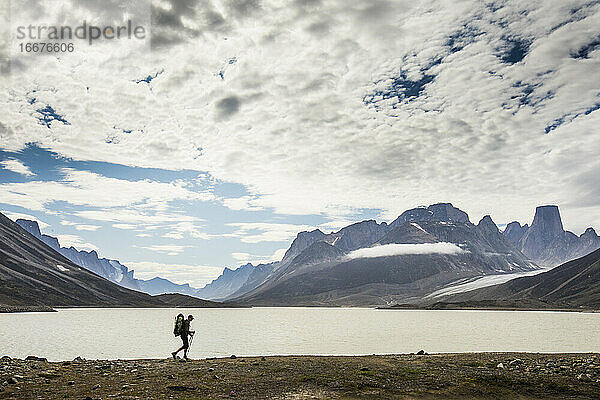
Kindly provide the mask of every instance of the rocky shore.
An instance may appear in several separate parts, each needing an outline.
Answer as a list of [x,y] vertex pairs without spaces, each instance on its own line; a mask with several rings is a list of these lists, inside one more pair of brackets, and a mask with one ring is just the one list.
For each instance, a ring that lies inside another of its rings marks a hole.
[[48,362],[43,359],[31,356],[24,360],[6,357],[0,358],[0,399],[171,399],[175,398],[196,399],[318,399],[469,398],[572,399],[597,398],[600,392],[600,354],[471,353],[429,355],[421,351],[421,354],[377,356],[326,357],[306,356],[272,357],[232,357],[219,359],[194,360],[185,362],[170,359],[152,360],[85,360],[80,358],[65,362]]
[[0,313],[7,313],[30,312],[55,312],[54,308],[47,306],[18,306],[6,305],[0,304]]

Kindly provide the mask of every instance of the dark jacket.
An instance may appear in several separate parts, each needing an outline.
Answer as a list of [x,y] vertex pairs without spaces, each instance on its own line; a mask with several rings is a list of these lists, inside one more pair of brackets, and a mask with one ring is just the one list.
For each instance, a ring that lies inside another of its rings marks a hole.
[[190,321],[186,319],[183,321],[181,333],[182,336],[186,336],[189,335],[190,329]]

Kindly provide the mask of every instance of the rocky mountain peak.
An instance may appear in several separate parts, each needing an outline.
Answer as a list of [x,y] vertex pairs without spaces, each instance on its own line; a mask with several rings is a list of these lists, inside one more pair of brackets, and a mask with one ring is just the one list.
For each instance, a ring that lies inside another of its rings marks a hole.
[[544,232],[542,234],[545,238],[550,239],[564,235],[564,230],[558,206],[554,205],[548,205],[544,206],[540,206],[536,208],[535,216],[530,229],[540,232]]
[[299,233],[292,243],[290,247],[286,252],[281,262],[284,263],[291,260],[315,242],[324,238],[325,234],[319,229],[316,229],[312,231],[304,231]]
[[461,210],[455,207],[450,203],[439,203],[425,207],[420,207],[408,210],[404,212],[395,220],[390,225],[390,227],[395,228],[407,222],[432,221],[466,223],[470,222],[467,214]]
[[477,226],[478,228],[483,229],[497,233],[499,233],[497,226],[492,219],[490,215],[485,215],[479,222]]
[[455,207],[450,203],[439,203],[429,206],[428,208],[432,213],[432,219],[438,221],[449,221],[453,222],[466,223],[470,222],[467,214],[461,210]]
[[17,219],[16,222],[19,225],[35,237],[40,239],[41,235],[41,232],[38,224],[36,221],[32,221],[23,219]]
[[582,238],[598,238],[598,236],[594,228],[590,227],[586,229],[586,231],[579,237]]
[[508,241],[515,245],[519,243],[523,236],[529,228],[528,224],[521,226],[520,222],[514,221],[507,225],[504,231],[503,230],[503,234],[507,239]]

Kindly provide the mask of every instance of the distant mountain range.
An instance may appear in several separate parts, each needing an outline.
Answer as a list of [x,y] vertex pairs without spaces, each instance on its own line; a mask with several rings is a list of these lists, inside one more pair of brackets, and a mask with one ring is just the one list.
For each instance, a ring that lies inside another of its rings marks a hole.
[[108,307],[169,307],[178,306],[183,302],[185,306],[206,307],[219,307],[219,303],[209,302],[182,295],[176,298],[170,297],[160,298],[122,287],[76,264],[0,213],[0,306],[39,306],[62,307],[75,306]]
[[148,280],[135,279],[134,275],[134,271],[129,269],[118,261],[105,258],[100,258],[96,251],[89,251],[79,250],[73,247],[61,247],[58,239],[54,237],[41,233],[38,223],[34,221],[22,219],[17,219],[16,223],[31,234],[74,263],[91,271],[121,286],[153,295],[168,293],[178,293],[198,297],[196,289],[187,284],[177,284],[165,279],[158,277]]
[[542,266],[553,267],[563,263],[583,256],[595,250],[600,248],[600,238],[593,228],[588,228],[582,235],[578,236],[571,232],[564,230],[558,207],[553,205],[537,207],[531,227],[527,225],[521,226],[520,222],[512,222],[508,224],[504,232],[505,237],[534,262]]
[[[259,284],[244,293],[234,293],[231,297],[251,304],[274,305],[378,305],[404,301],[415,301],[449,283],[480,275],[528,271],[538,268],[531,262],[503,236],[489,216],[484,217],[477,225],[471,223],[467,214],[447,203],[443,203],[424,208],[419,208],[406,211],[390,224],[367,221],[351,225],[331,234],[325,234],[318,230],[300,233],[283,258]],[[449,252],[437,250],[446,248],[455,249]]]
[[[426,207],[420,207],[406,211],[389,224],[369,220],[350,225],[334,233],[326,234],[319,230],[299,233],[280,262],[256,266],[248,264],[237,270],[228,270],[208,286],[207,298],[242,301],[252,304],[275,305],[377,305],[419,301],[426,295],[450,285],[488,275],[517,273],[531,271],[543,266],[554,266],[600,248],[600,239],[591,227],[579,237],[563,229],[557,206],[538,207],[531,227],[513,221],[502,233],[489,216],[485,216],[477,225],[473,224],[466,213],[449,203],[441,203]],[[452,243],[464,251],[456,254],[411,254],[410,247],[402,254],[383,254],[377,257],[356,257],[352,253],[364,248],[384,252],[396,245],[420,245],[428,244]]]
[[463,282],[468,282],[490,275],[526,273],[574,259],[600,248],[600,238],[591,227],[580,236],[564,230],[557,206],[538,206],[531,226],[512,221],[502,233],[489,215],[473,225],[466,213],[447,202],[406,210],[390,224],[369,220],[355,223],[328,234],[318,230],[300,232],[285,253],[281,261],[261,265],[246,264],[234,269],[225,268],[219,277],[201,289],[174,283],[159,277],[149,280],[136,279],[128,268],[115,260],[100,258],[96,252],[80,251],[74,248],[62,248],[56,238],[42,234],[36,222],[24,220],[17,221],[22,227],[76,264],[88,269],[122,286],[152,294],[177,293],[217,301],[232,301],[255,305],[315,305],[376,306],[403,303],[418,303],[427,295]]

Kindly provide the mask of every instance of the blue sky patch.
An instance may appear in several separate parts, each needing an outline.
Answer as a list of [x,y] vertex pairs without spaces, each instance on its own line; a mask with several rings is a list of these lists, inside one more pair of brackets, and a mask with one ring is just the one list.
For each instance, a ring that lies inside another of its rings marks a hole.
[[61,115],[56,112],[52,106],[48,105],[35,111],[39,114],[38,119],[42,125],[44,125],[49,128],[51,128],[52,123],[55,121],[61,122],[65,125],[70,125],[70,123]]

